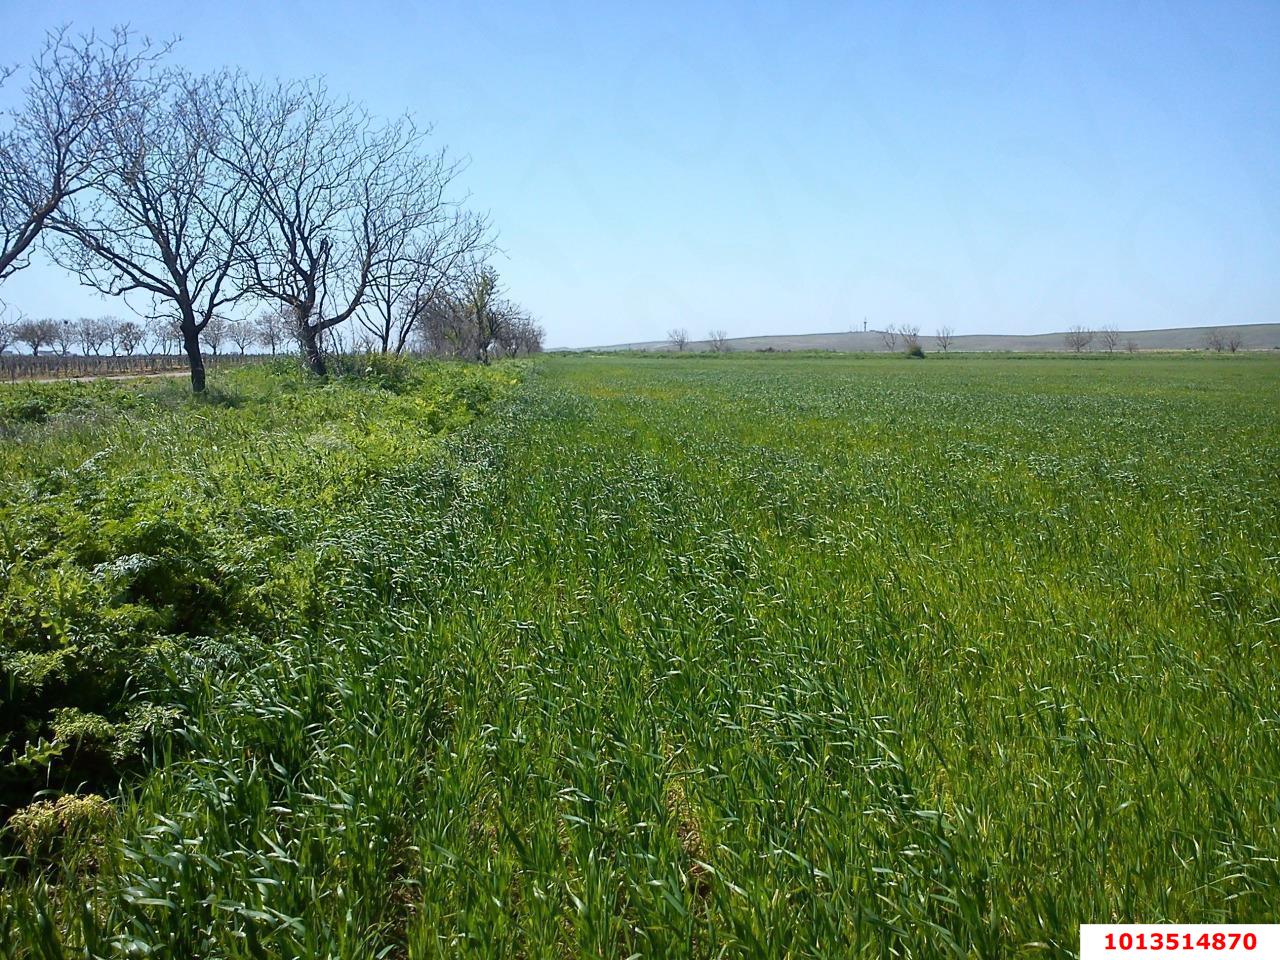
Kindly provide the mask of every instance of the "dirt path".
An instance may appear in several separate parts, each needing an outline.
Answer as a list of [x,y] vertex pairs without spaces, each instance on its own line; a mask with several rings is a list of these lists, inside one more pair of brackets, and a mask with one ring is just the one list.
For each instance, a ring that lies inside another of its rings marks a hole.
[[8,385],[85,382],[104,380],[131,380],[151,378],[167,378],[189,376],[189,370],[167,370],[133,374],[107,374],[66,377],[26,378],[0,381],[0,383]]

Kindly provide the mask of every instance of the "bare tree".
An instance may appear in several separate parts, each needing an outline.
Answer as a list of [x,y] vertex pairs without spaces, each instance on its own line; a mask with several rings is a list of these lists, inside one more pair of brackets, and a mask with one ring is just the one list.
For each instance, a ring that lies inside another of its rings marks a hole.
[[224,342],[229,338],[231,323],[221,315],[215,314],[209,317],[201,332],[202,340],[209,348],[212,355],[216,357]]
[[[354,338],[350,338],[350,344],[348,340],[347,331],[342,327],[336,326],[319,331],[316,335],[316,343],[322,357],[326,356],[347,354],[354,351]],[[296,339],[297,331],[295,327],[294,334]]]
[[919,337],[919,326],[914,324],[903,324],[898,328],[903,340],[903,349],[909,352],[922,352]]
[[512,356],[527,356],[542,352],[545,333],[542,327],[530,317],[519,316],[510,325],[510,351]]
[[1232,331],[1226,334],[1225,341],[1225,345],[1227,350],[1232,353],[1238,352],[1243,346],[1243,339],[1239,332]]
[[71,354],[76,341],[76,331],[70,320],[64,319],[54,322],[54,331],[52,342],[59,356],[65,357]]
[[199,337],[213,316],[245,294],[234,279],[257,221],[258,201],[246,182],[218,160],[220,123],[232,82],[224,75],[198,77],[168,69],[147,80],[145,93],[120,118],[94,191],[60,211],[49,223],[68,240],[56,248],[57,257],[87,283],[112,296],[139,293],[149,296],[160,314],[178,318],[194,393],[205,388],[205,373]]
[[10,308],[0,301],[0,355],[20,341],[18,327],[26,319],[20,311],[15,311],[10,317]]
[[451,220],[428,232],[410,258],[413,268],[408,289],[410,295],[395,331],[395,353],[402,353],[414,326],[421,320],[420,308],[446,295],[462,281],[470,264],[483,259],[490,251],[492,245],[490,224],[487,218],[476,214],[459,213]]
[[944,353],[948,352],[950,346],[954,340],[954,333],[952,327],[944,325],[938,328],[934,338]]
[[1217,352],[1222,352],[1226,347],[1226,338],[1222,331],[1216,328],[1207,331],[1204,335],[1205,348]]
[[534,352],[541,349],[542,329],[515,303],[505,296],[496,271],[491,266],[477,265],[461,288],[462,294],[455,306],[443,317],[451,324],[461,320],[459,343],[465,343],[474,359],[481,363],[489,363],[493,356],[511,356],[521,351]]
[[121,114],[136,107],[137,76],[169,48],[154,48],[146,41],[135,44],[126,28],[118,28],[108,37],[73,37],[66,28],[48,34],[43,49],[28,67],[24,99],[11,113],[8,128],[0,132],[0,282],[28,264],[33,245],[63,205],[98,183],[103,162],[113,151],[113,133]]
[[74,333],[83,355],[100,355],[111,335],[108,325],[98,318],[81,317],[75,322]]
[[1070,327],[1064,338],[1064,342],[1068,350],[1078,353],[1083,352],[1093,340],[1094,333],[1086,327],[1079,325]]
[[145,330],[149,352],[154,354],[165,355],[181,351],[183,340],[181,328],[181,321],[173,317],[162,314],[156,314],[148,318]]
[[120,354],[121,319],[110,316],[99,317],[97,321],[101,326],[104,341],[103,345],[110,355],[114,357]]
[[226,142],[219,154],[251,190],[264,213],[264,228],[257,236],[245,264],[246,284],[255,294],[289,309],[306,362],[314,373],[325,373],[321,335],[354,316],[366,301],[379,264],[392,263],[394,242],[405,235],[406,224],[421,222],[418,167],[424,135],[406,120],[377,125],[364,110],[348,102],[332,100],[321,82],[236,84],[234,99],[224,114]]
[[288,342],[291,331],[296,325],[287,317],[281,308],[263,310],[254,321],[254,325],[258,344],[269,349],[270,353],[274,356],[280,347]]
[[507,304],[501,321],[496,332],[495,346],[499,355],[507,357],[526,356],[541,352],[544,333],[540,325],[526,315],[514,304]]
[[470,322],[476,361],[485,364],[490,362],[492,348],[509,316],[509,306],[503,298],[496,270],[490,266],[481,266],[472,273],[465,286],[463,307]]
[[490,227],[486,217],[456,210],[451,216],[427,228],[409,251],[403,262],[405,267],[402,284],[384,283],[381,275],[373,286],[371,298],[378,321],[376,326],[365,325],[374,332],[383,351],[403,352],[415,327],[425,316],[424,311],[442,297],[453,296],[452,291],[462,284],[491,250]]
[[149,355],[158,355],[162,353],[165,341],[164,322],[160,317],[146,318],[142,324],[143,336],[142,346],[145,353]]
[[235,320],[228,323],[228,334],[229,338],[239,351],[240,355],[245,355],[247,348],[255,343],[257,339],[257,331],[249,320]]
[[713,329],[708,332],[707,338],[710,349],[714,352],[728,352],[729,349],[727,332],[722,329]]
[[435,356],[460,358],[474,356],[475,352],[471,345],[474,338],[473,326],[468,317],[461,292],[446,291],[439,296],[419,306],[420,320],[414,329],[417,347],[421,352]]
[[53,344],[59,332],[59,324],[51,319],[23,319],[14,324],[14,340],[24,344],[30,349],[32,356],[38,356],[41,349]]
[[1137,353],[1139,350],[1139,343],[1134,339],[1130,338],[1125,343],[1125,347],[1128,353],[1133,354]]
[[419,307],[430,301],[463,275],[468,264],[482,259],[491,246],[489,221],[485,217],[465,212],[447,192],[462,167],[443,151],[406,164],[405,183],[396,192],[405,205],[396,216],[389,218],[380,250],[370,272],[370,280],[364,306],[355,314],[360,326],[375,339],[379,351],[402,353],[419,315]]
[[880,334],[881,338],[887,350],[894,351],[897,345],[898,333],[895,325],[889,324]]
[[129,320],[122,320],[114,323],[115,346],[112,353],[117,349],[126,356],[132,356],[144,340],[144,329],[139,323]]
[[668,339],[675,348],[679,351],[683,351],[686,347],[689,341],[689,334],[686,328],[672,328],[667,335]]
[[1110,353],[1114,352],[1120,341],[1120,334],[1117,328],[1113,325],[1105,325],[1098,330],[1098,336],[1106,352]]

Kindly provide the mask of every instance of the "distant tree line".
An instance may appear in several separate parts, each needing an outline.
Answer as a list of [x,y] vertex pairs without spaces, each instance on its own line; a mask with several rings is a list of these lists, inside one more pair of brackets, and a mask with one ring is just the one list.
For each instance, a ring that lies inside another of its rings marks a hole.
[[[1074,325],[1064,335],[1064,344],[1067,350],[1077,353],[1087,352],[1096,341],[1106,353],[1113,353],[1122,348],[1129,353],[1136,353],[1141,348],[1136,340],[1130,337],[1122,340],[1120,331],[1113,325],[1105,325],[1095,329],[1081,325]],[[1244,347],[1244,340],[1238,331],[1224,331],[1214,328],[1205,332],[1203,340],[1204,349],[1216,352],[1237,352]]]
[[105,37],[56,31],[27,67],[24,96],[0,131],[0,283],[28,265],[37,248],[91,287],[107,295],[140,298],[149,306],[149,321],[8,319],[0,333],[0,349],[127,353],[143,349],[186,354],[194,391],[204,389],[204,351],[277,351],[296,344],[312,372],[324,374],[326,352],[344,348],[397,353],[413,350],[480,361],[541,350],[543,331],[505,292],[491,263],[495,237],[487,217],[464,209],[455,183],[463,165],[407,117],[386,121],[329,92],[322,80],[253,81],[231,70],[197,75],[167,62],[172,45],[153,45],[122,28]]
[[[1104,325],[1096,328],[1074,324],[1062,335],[1064,350],[1074,353],[1089,352],[1096,348],[1108,353],[1120,352],[1137,353],[1141,348],[1138,340],[1131,336],[1125,337],[1115,325]],[[887,352],[901,351],[913,356],[923,356],[923,343],[919,325],[914,324],[888,324],[883,329],[870,331],[868,336],[877,336]],[[714,329],[709,331],[705,341],[693,341],[686,327],[668,329],[666,340],[675,351],[680,352],[695,344],[713,352],[726,352],[732,349],[726,331]],[[1235,353],[1245,348],[1245,340],[1239,330],[1211,328],[1203,333],[1202,348],[1209,351]],[[950,325],[941,325],[936,329],[933,340],[938,349],[946,354],[956,342],[958,336]]]
[[1226,352],[1235,353],[1244,347],[1243,337],[1236,331],[1229,331],[1225,332],[1216,328],[1207,331],[1204,336],[1204,343],[1205,349],[1215,352]]
[[1113,353],[1122,346],[1128,353],[1138,353],[1139,347],[1137,340],[1129,338],[1121,342],[1121,332],[1113,325],[1105,325],[1095,329],[1081,325],[1072,325],[1064,336],[1064,346],[1069,352],[1080,353],[1087,352],[1096,340],[1106,353]]

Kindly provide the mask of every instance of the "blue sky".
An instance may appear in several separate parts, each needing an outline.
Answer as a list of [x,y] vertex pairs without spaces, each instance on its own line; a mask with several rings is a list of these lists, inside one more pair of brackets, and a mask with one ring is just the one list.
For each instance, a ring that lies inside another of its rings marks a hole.
[[[513,294],[543,322],[553,347],[660,339],[672,325],[741,335],[830,331],[891,323],[948,324],[961,333],[1031,333],[1112,322],[1125,329],[1280,320],[1280,3],[786,3],[554,4],[57,2],[0,1],[0,62],[25,61],[39,46],[44,30],[67,21],[82,29],[125,22],[156,38],[183,37],[174,58],[195,69],[234,66],[262,74],[327,76],[331,87],[389,115],[406,111],[434,124],[437,139],[471,158],[464,185],[501,230],[501,270]],[[120,311],[43,263],[5,283],[4,298],[34,316]]]

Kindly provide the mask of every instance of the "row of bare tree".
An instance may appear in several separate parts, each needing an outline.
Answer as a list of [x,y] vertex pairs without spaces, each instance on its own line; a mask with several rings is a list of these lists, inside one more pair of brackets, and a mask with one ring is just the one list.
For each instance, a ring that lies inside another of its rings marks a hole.
[[1204,343],[1205,349],[1220,353],[1225,352],[1236,353],[1244,347],[1244,339],[1238,331],[1224,331],[1214,328],[1207,331],[1204,336]]
[[[905,352],[920,351],[920,326],[912,324],[905,324],[899,325],[889,324],[879,333],[886,350],[893,351],[897,349],[900,339]],[[950,334],[948,329],[948,339]]]
[[86,317],[75,320],[25,319],[9,322],[0,319],[0,355],[11,347],[25,346],[32,356],[39,356],[42,349],[64,357],[77,351],[85,356],[131,356],[147,345],[148,329],[136,321],[112,317],[90,318]]
[[[705,341],[712,352],[729,352],[731,348],[727,331],[720,329],[713,329],[708,331]],[[677,351],[684,351],[690,342],[690,336],[688,330],[684,328],[672,328],[668,333],[668,339]]]
[[1128,353],[1136,353],[1139,349],[1138,342],[1130,337],[1122,342],[1120,330],[1111,324],[1095,329],[1080,324],[1070,327],[1064,337],[1064,345],[1070,351],[1080,353],[1088,351],[1096,340],[1107,353],[1113,353],[1122,346]]
[[[903,349],[908,352],[920,352],[920,329],[918,325],[904,324],[887,326],[884,330],[878,331],[886,349],[892,351],[898,349],[900,340]],[[708,332],[706,342],[712,352],[728,352],[730,348],[727,332],[721,329],[713,329]],[[684,351],[691,341],[688,330],[684,328],[674,328],[668,331],[667,338],[671,345],[678,351]],[[954,340],[954,332],[950,327],[944,326],[939,329],[935,338],[944,353]]]
[[[155,46],[121,29],[106,37],[53,33],[27,70],[25,96],[0,134],[0,282],[27,265],[37,248],[103,294],[143,299],[156,322],[173,330],[189,360],[193,390],[204,389],[202,342],[214,351],[237,330],[264,344],[274,323],[298,346],[312,371],[325,373],[325,346],[345,324],[358,326],[361,340],[383,352],[403,352],[415,341],[437,342],[422,331],[442,315],[467,326],[467,336],[449,340],[451,351],[484,362],[514,341],[526,350],[541,346],[541,331],[504,293],[488,259],[495,248],[488,218],[464,209],[455,184],[463,165],[405,116],[388,122],[329,92],[322,81],[254,81],[231,71],[200,75],[166,63],[170,45]],[[256,301],[264,315],[237,328]]]

